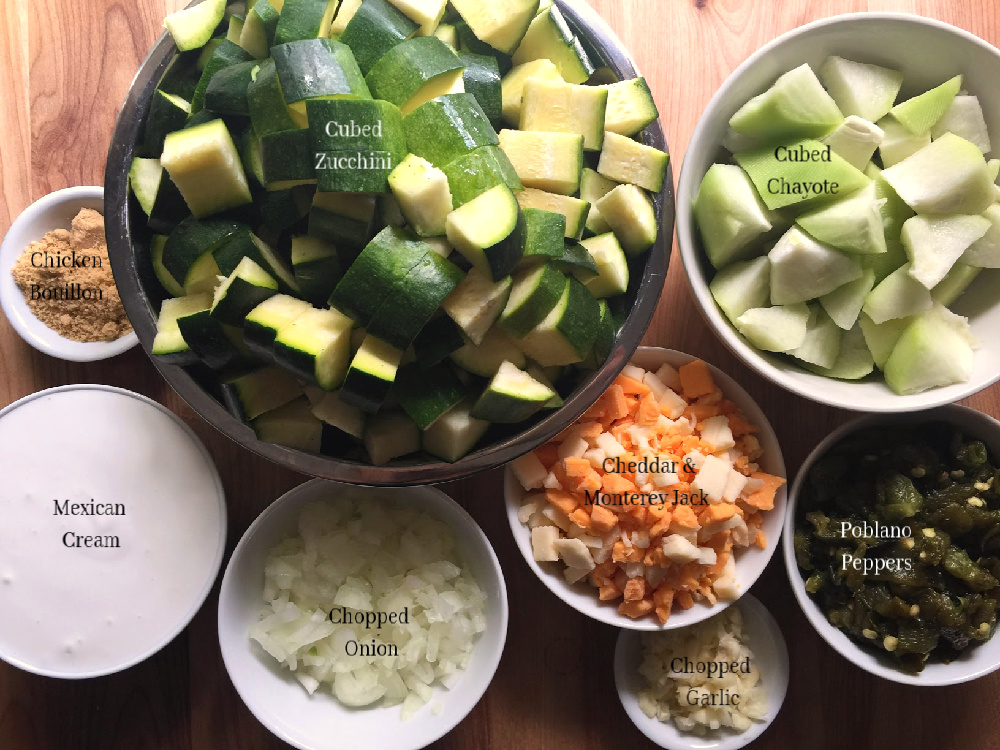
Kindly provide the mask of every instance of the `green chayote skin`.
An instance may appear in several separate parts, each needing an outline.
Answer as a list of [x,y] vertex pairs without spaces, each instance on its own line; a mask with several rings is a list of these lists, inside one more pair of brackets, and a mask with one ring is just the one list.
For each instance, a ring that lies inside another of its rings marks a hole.
[[[912,428],[878,427],[861,430],[838,443],[812,467],[798,504],[793,550],[808,592],[826,614],[832,624],[862,644],[890,655],[903,670],[921,672],[929,658],[949,662],[967,648],[992,637],[1000,601],[1000,472],[983,442],[959,434],[951,424],[927,423]],[[842,521],[857,527],[891,526],[909,530],[904,538],[841,535]],[[845,555],[867,561],[894,560],[893,567],[875,572],[872,561],[867,573],[843,562]]]

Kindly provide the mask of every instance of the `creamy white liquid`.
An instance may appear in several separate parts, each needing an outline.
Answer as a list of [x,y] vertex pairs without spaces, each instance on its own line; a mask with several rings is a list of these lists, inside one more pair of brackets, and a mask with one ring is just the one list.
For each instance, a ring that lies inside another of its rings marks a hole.
[[[84,676],[112,671],[141,659],[165,642],[190,618],[217,574],[224,538],[225,510],[217,475],[204,450],[178,422],[150,403],[124,393],[83,387],[34,397],[0,418],[0,657],[32,671],[65,676]],[[76,503],[123,504],[125,515],[57,515],[53,501]],[[68,547],[84,536],[118,539],[119,548]]]

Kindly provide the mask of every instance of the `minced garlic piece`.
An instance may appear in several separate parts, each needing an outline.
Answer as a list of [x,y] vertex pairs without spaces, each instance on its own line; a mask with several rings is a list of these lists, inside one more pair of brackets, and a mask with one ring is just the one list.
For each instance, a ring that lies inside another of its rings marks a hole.
[[767,694],[762,684],[762,676],[749,645],[749,634],[744,628],[743,615],[738,605],[733,605],[721,613],[698,624],[681,629],[642,634],[643,658],[638,671],[647,683],[638,696],[640,707],[647,716],[663,721],[672,721],[680,730],[700,735],[725,727],[741,732],[748,730],[754,721],[764,721],[768,710]]

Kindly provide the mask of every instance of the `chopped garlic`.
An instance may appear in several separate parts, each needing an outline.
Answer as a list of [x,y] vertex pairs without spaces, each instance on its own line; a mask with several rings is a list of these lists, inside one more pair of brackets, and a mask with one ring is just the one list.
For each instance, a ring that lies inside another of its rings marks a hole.
[[[737,605],[701,623],[682,629],[642,634],[642,660],[638,671],[645,683],[638,696],[640,709],[650,718],[673,723],[680,730],[703,736],[723,728],[744,732],[756,721],[765,720],[768,708],[767,693],[762,682],[766,675],[762,675],[750,648],[749,635],[744,626],[742,613]],[[696,664],[738,664],[737,670],[709,678],[696,667]],[[738,703],[725,705],[727,696],[739,695]],[[685,671],[682,665],[691,664],[691,671]],[[701,706],[702,698],[712,705]]]

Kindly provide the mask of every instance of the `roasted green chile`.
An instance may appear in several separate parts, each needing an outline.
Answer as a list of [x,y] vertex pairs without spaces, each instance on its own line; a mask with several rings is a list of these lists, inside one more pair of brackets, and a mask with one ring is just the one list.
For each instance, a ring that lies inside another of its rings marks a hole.
[[838,443],[812,467],[799,500],[794,541],[796,559],[808,591],[833,625],[864,645],[889,653],[905,671],[920,672],[930,658],[948,663],[966,649],[993,636],[1000,594],[1000,476],[995,460],[981,441],[966,437],[945,423],[927,423],[912,427],[872,427],[861,430]]

